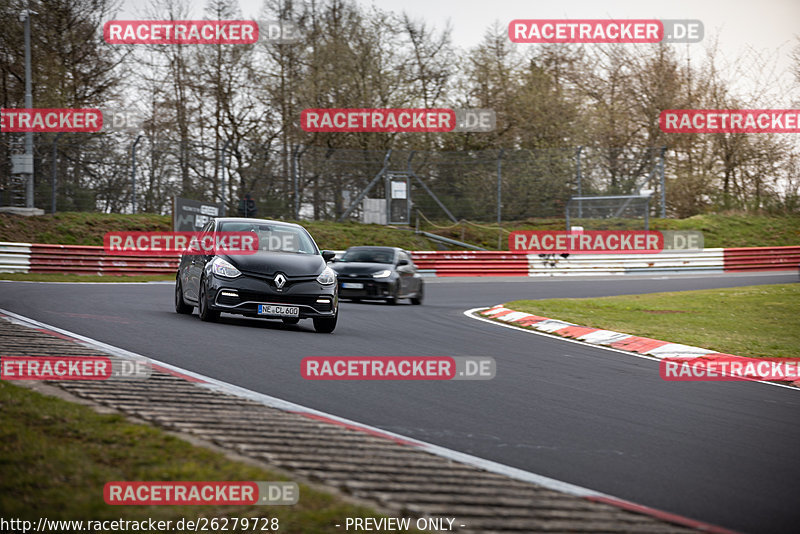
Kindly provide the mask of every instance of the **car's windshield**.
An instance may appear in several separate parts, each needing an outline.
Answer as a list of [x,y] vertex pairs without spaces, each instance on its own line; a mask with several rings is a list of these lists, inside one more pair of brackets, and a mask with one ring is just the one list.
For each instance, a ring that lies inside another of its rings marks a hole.
[[351,249],[344,254],[341,261],[348,262],[381,263],[389,264],[394,262],[394,251],[387,249]]
[[243,222],[235,221],[233,222],[221,222],[218,229],[222,232],[253,232],[257,234],[259,250],[266,251],[313,254],[317,254],[318,250],[309,235],[302,228],[276,223]]

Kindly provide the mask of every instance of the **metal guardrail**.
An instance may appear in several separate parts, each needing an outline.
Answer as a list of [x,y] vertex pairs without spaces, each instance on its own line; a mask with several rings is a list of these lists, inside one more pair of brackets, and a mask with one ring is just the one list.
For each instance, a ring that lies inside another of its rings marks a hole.
[[523,253],[495,251],[434,251],[430,252],[411,252],[414,261],[424,274],[431,276],[527,276],[529,267],[528,255]]
[[175,255],[155,256],[131,256],[107,255],[103,247],[67,245],[33,244],[31,248],[30,272],[35,273],[85,274],[108,275],[155,275],[174,274],[177,270],[179,257]]
[[785,247],[732,248],[724,248],[724,271],[757,271],[797,269],[800,264],[800,246],[787,246]]
[[573,254],[566,257],[559,255],[530,255],[530,276],[553,275],[635,274],[689,272],[723,272],[723,248],[692,251],[665,251],[654,254],[621,254],[617,255],[595,254]]
[[[529,276],[709,272],[796,270],[800,262],[800,246],[793,247],[721,248],[693,251],[667,251],[656,254],[603,255],[597,254],[545,255],[497,251],[417,251],[410,254],[424,276]],[[107,255],[101,246],[86,246],[0,242],[0,272],[114,275],[169,275],[177,272],[178,256],[121,256]]]
[[0,242],[0,272],[11,273],[25,273],[29,272],[30,264],[31,244],[27,243],[4,242]]
[[0,272],[23,273],[47,273],[93,275],[167,275],[176,273],[179,258],[175,255],[167,256],[147,256],[141,257],[108,255],[102,246],[61,245],[47,244],[13,243],[0,242]]

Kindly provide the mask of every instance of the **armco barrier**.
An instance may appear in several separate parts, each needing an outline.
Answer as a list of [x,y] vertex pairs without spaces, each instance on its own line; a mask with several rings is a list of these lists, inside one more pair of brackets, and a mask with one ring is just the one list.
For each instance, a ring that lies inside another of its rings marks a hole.
[[[721,249],[705,249],[698,251],[670,251],[654,254],[604,255],[599,254],[545,255],[496,251],[424,251],[412,252],[412,257],[424,276],[452,277],[458,276],[538,276],[697,272],[796,270],[800,261],[800,246]],[[85,274],[104,275],[171,275],[177,271],[178,256],[115,256],[106,254],[103,247],[0,242],[0,272]]]
[[0,272],[13,273],[25,273],[29,272],[30,266],[31,244],[26,243],[0,242]]
[[529,276],[620,274],[689,272],[723,273],[723,249],[717,249],[704,249],[696,251],[666,251],[655,254],[621,254],[617,255],[595,254],[574,254],[563,257],[559,255],[543,255],[529,254]]
[[757,271],[778,270],[797,269],[800,262],[800,246],[786,246],[781,247],[737,248],[730,248],[724,249],[724,271]]
[[101,246],[62,245],[18,243],[0,243],[0,272],[77,274],[86,275],[166,275],[173,274],[177,271],[178,257],[174,255],[137,257],[107,255]]
[[412,252],[412,258],[424,275],[426,274],[440,277],[453,276],[527,276],[529,265],[528,256],[524,253],[489,251],[439,251],[435,252]]
[[103,247],[66,245],[38,244],[32,244],[31,249],[30,272],[37,273],[85,274],[108,275],[152,275],[173,274],[177,271],[178,255],[152,256],[121,256],[107,255]]

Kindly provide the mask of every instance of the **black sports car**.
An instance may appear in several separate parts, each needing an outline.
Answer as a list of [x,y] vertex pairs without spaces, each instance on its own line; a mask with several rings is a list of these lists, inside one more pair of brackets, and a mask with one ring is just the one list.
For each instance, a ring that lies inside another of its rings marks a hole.
[[409,298],[413,304],[421,304],[424,296],[424,283],[408,253],[402,249],[393,247],[360,246],[349,248],[340,259],[334,260],[333,267],[339,275],[339,296],[356,301],[363,299],[381,299],[395,305],[400,298]]
[[226,232],[253,232],[258,235],[259,251],[248,255],[218,253],[214,255],[186,254],[181,257],[175,288],[175,308],[177,313],[190,314],[196,306],[203,321],[216,321],[222,312],[262,318],[279,319],[288,324],[297,324],[300,319],[311,318],[317,332],[331,333],[335,328],[338,316],[338,292],[335,272],[325,264],[336,255],[331,251],[320,251],[310,234],[299,225],[277,221],[241,218],[218,218],[211,221],[202,229],[203,233]]

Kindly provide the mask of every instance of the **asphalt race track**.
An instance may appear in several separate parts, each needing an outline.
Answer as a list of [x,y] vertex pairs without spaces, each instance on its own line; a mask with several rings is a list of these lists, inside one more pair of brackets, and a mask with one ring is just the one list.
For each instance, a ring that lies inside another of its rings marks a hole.
[[[477,321],[462,315],[466,309],[522,298],[580,297],[796,282],[796,273],[775,274],[584,279],[428,279],[424,306],[342,303],[338,329],[331,335],[314,333],[310,320],[291,327],[272,321],[224,316],[220,324],[203,323],[195,316],[180,316],[172,311],[173,286],[165,284],[68,284],[0,283],[1,308],[233,384],[384,429],[688,517],[747,532],[797,532],[800,515],[800,391],[758,383],[728,382],[665,382],[659,377],[658,362]],[[362,381],[304,381],[299,374],[302,356],[494,356],[498,374],[492,381]]]

